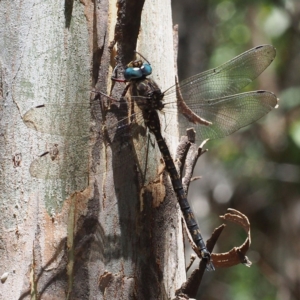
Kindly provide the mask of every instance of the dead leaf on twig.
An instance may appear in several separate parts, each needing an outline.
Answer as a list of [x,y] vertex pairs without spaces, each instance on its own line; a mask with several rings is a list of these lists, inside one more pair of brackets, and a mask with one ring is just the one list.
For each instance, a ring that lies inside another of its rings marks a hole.
[[251,243],[250,228],[250,223],[247,217],[239,211],[229,208],[227,213],[223,216],[219,216],[224,220],[232,222],[242,227],[246,232],[248,236],[245,241],[241,246],[232,248],[229,252],[221,253],[212,253],[211,257],[215,267],[230,267],[241,263],[248,267],[250,267],[252,263],[251,262],[246,255]]

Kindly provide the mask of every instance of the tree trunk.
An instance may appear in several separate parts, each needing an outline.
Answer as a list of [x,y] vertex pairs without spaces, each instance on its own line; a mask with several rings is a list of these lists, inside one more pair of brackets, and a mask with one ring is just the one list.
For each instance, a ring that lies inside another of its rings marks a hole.
[[[0,85],[0,150],[1,230],[0,265],[1,281],[0,294],[3,299],[166,299],[174,297],[175,291],[185,279],[183,243],[180,227],[181,223],[175,197],[166,175],[157,183],[151,183],[143,187],[144,177],[135,160],[126,159],[132,148],[119,148],[110,144],[105,137],[103,123],[108,126],[115,121],[113,114],[106,114],[99,110],[99,100],[91,90],[96,90],[108,94],[111,86],[110,78],[116,52],[117,63],[126,64],[133,58],[135,48],[152,63],[153,77],[163,89],[174,84],[174,58],[170,1],[155,0],[143,2],[138,0],[116,1],[60,0],[32,1],[0,1],[0,8]],[[157,172],[158,166],[152,154],[161,157],[156,149],[149,149],[147,173]],[[118,100],[125,85],[116,82],[111,95]],[[37,112],[46,111],[42,120],[35,119],[35,107],[40,105]],[[48,169],[45,163],[54,164],[53,169]],[[91,114],[93,118],[87,118],[86,107]],[[138,151],[135,156],[145,158]],[[149,148],[153,144],[150,136]],[[122,165],[115,163],[124,160]]]

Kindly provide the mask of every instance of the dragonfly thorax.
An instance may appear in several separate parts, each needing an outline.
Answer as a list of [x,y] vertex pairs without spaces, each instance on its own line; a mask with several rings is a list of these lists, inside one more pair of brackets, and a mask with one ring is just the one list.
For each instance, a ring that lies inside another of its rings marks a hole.
[[132,80],[131,85],[131,94],[135,99],[136,104],[138,105],[140,109],[144,111],[147,110],[162,110],[164,107],[162,100],[164,96],[160,89],[154,80],[147,78],[141,78],[143,79],[136,80]]

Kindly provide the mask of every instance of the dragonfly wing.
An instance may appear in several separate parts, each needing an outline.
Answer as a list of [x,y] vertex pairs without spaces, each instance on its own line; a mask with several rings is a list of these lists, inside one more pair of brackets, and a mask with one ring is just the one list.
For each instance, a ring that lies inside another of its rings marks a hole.
[[[262,45],[249,50],[216,68],[201,73],[187,79],[179,83],[179,88],[184,101],[190,106],[205,100],[219,98],[235,94],[250,83],[266,69],[274,59],[276,55],[276,51],[274,47],[270,45]],[[168,103],[174,101],[174,95],[176,92],[176,86],[173,86],[164,93],[165,95],[164,100]]]
[[157,164],[153,164],[154,158],[158,158],[157,152],[159,151],[154,138],[145,124],[145,121],[142,112],[138,106],[144,106],[149,99],[141,96],[131,96],[134,106],[133,111],[135,112],[129,116],[131,117],[120,118],[117,123],[112,124],[107,127],[107,132],[112,142],[111,146],[113,147],[116,158],[113,163],[117,167],[123,165],[131,160],[135,162],[136,168],[141,176],[144,185],[156,179],[158,172]]
[[[28,127],[40,132],[57,136],[49,138],[56,141],[52,143],[48,142],[48,146],[44,155],[37,158],[31,163],[30,172],[33,177],[46,180],[53,180],[60,179],[67,180],[88,178],[89,172],[89,163],[88,159],[90,146],[89,133],[91,114],[91,109],[90,105],[83,105],[79,103],[69,103],[61,105],[53,104],[47,104],[32,108],[23,117],[23,121]],[[149,148],[153,146],[153,142],[148,142],[149,138],[144,122],[143,117],[141,113],[135,113],[128,117],[127,107],[118,106],[113,108],[106,113],[106,122],[108,125],[101,127],[104,128],[107,145],[114,150],[114,157],[113,161],[114,169],[120,168],[129,161],[134,161],[137,167],[141,172],[143,176],[147,176],[149,182],[154,179],[156,174],[150,176],[148,171],[147,160],[148,152]],[[97,173],[105,173],[108,171],[104,168],[95,172]]]
[[272,93],[267,91],[256,91],[252,92],[248,92],[220,98],[204,101],[199,104],[189,106],[193,111],[202,118],[212,123],[211,125],[199,125],[190,123],[184,116],[181,116],[180,123],[181,133],[185,133],[186,128],[191,127],[195,127],[197,132],[197,141],[203,141],[206,139],[214,139],[223,137],[229,135],[237,130],[250,124],[261,118],[274,108],[277,106],[278,100],[276,96]]
[[55,135],[68,136],[87,136],[89,131],[90,122],[91,116],[91,106],[88,104],[84,105],[80,103],[67,103],[65,104],[47,104],[34,107],[27,111],[23,117],[23,120],[26,126],[40,132],[47,133]]
[[24,114],[23,119],[26,126],[40,132],[55,135],[51,137],[47,136],[47,142],[48,146],[44,155],[37,158],[31,163],[30,170],[31,176],[41,179],[48,179],[52,180],[56,179],[79,178],[86,178],[88,174],[88,160],[89,138],[89,132],[91,124],[91,106],[89,103],[83,104],[81,103],[72,102],[63,104],[53,103],[38,106],[32,108]]
[[36,159],[31,163],[30,168],[30,173],[32,177],[43,179],[49,179],[51,180],[60,178],[61,179],[73,178],[78,177],[88,177],[88,158],[89,138],[79,140],[62,142],[52,145],[48,147],[47,152]]

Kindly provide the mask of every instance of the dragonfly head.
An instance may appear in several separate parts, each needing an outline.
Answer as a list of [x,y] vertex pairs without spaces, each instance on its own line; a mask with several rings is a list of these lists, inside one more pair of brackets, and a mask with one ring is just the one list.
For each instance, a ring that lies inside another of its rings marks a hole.
[[142,78],[147,76],[151,74],[152,72],[152,68],[150,64],[148,63],[144,63],[140,60],[136,60],[131,62],[126,66],[124,73],[124,77],[126,81],[128,81]]

